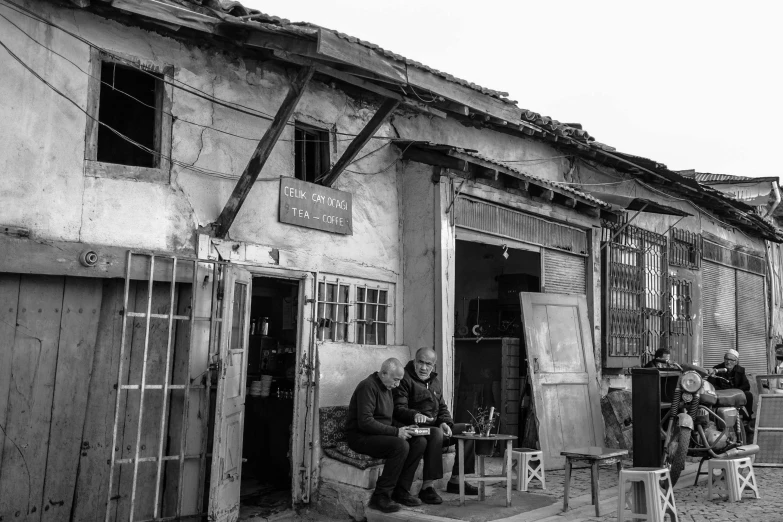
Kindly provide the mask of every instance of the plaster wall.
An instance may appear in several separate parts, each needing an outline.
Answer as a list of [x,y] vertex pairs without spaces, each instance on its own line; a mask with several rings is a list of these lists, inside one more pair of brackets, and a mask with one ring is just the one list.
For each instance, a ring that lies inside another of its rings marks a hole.
[[[80,108],[54,93],[6,55],[2,61],[5,73],[0,80],[0,96],[16,102],[0,105],[0,136],[5,144],[0,159],[6,189],[0,191],[0,223],[28,227],[35,238],[81,242],[193,254],[196,229],[216,220],[269,121],[242,114],[175,88],[173,94],[172,156],[174,161],[215,172],[196,172],[173,164],[169,183],[149,183],[85,175],[84,162],[87,96],[90,47],[61,32],[1,6],[0,12],[36,40],[73,61],[75,66],[33,42],[8,22],[0,19],[0,31],[11,49]],[[334,187],[353,194],[354,235],[344,236],[278,223],[278,177],[294,175],[294,125],[287,126],[229,232],[232,239],[275,246],[302,261],[300,268],[314,270],[327,264],[333,272],[346,273],[357,263],[380,280],[396,282],[400,262],[396,171],[392,166],[399,154],[385,139],[392,131],[387,123],[362,153],[381,149],[350,166]],[[206,46],[188,45],[156,33],[106,20],[77,9],[64,9],[45,2],[28,2],[29,6],[65,29],[82,35],[96,45],[144,63],[174,66],[173,80],[264,114],[274,115],[286,93],[294,72],[271,63],[240,59]],[[335,161],[375,112],[375,106],[318,82],[310,83],[292,119],[339,132],[330,147],[331,161]],[[185,120],[241,136],[233,136],[186,122]]]

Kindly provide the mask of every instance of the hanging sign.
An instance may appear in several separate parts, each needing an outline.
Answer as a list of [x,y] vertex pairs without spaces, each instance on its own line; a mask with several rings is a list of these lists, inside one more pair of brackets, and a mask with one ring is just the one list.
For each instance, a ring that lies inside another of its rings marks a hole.
[[289,177],[281,177],[280,186],[279,217],[280,222],[341,234],[352,235],[352,194],[327,187],[302,181],[298,179]]

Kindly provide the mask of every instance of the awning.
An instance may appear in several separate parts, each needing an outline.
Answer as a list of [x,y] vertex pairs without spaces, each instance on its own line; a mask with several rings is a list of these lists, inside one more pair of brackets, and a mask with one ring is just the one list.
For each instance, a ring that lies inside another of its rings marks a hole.
[[678,216],[691,216],[691,214],[676,208],[658,203],[648,199],[583,189],[581,189],[596,198],[611,205],[614,210],[627,210]]

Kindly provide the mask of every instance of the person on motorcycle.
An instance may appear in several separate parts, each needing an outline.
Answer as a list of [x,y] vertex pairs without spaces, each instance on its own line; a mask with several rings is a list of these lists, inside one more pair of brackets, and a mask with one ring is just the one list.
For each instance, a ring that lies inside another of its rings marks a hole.
[[655,353],[653,359],[644,365],[644,368],[671,369],[680,369],[679,364],[670,361],[670,351],[666,348],[659,348]]
[[753,412],[753,396],[750,390],[750,386],[745,369],[738,364],[739,356],[738,350],[728,349],[724,356],[724,362],[712,367],[715,369],[726,369],[728,372],[720,376],[712,376],[708,378],[709,382],[717,389],[721,390],[726,389],[739,389],[744,392],[746,399],[746,404],[745,408],[747,412],[746,422],[752,420]]

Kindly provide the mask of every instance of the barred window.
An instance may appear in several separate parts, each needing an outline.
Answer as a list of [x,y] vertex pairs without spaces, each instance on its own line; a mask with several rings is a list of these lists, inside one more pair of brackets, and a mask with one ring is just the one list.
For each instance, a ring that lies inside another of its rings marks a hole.
[[356,333],[357,343],[375,345],[386,345],[388,325],[388,291],[366,287],[357,287],[357,297],[356,302],[357,308]]
[[382,283],[374,284],[348,278],[331,278],[324,276],[318,283],[317,308],[317,327],[318,339],[369,345],[387,345],[393,343],[392,301],[393,285]]
[[669,251],[669,265],[695,269],[700,269],[701,251],[701,238],[699,234],[676,228],[672,228],[670,236]]
[[319,331],[321,340],[328,339],[334,341],[347,341],[349,320],[349,299],[350,285],[342,284],[338,281],[333,283],[319,282],[318,287],[318,311],[317,315]]

